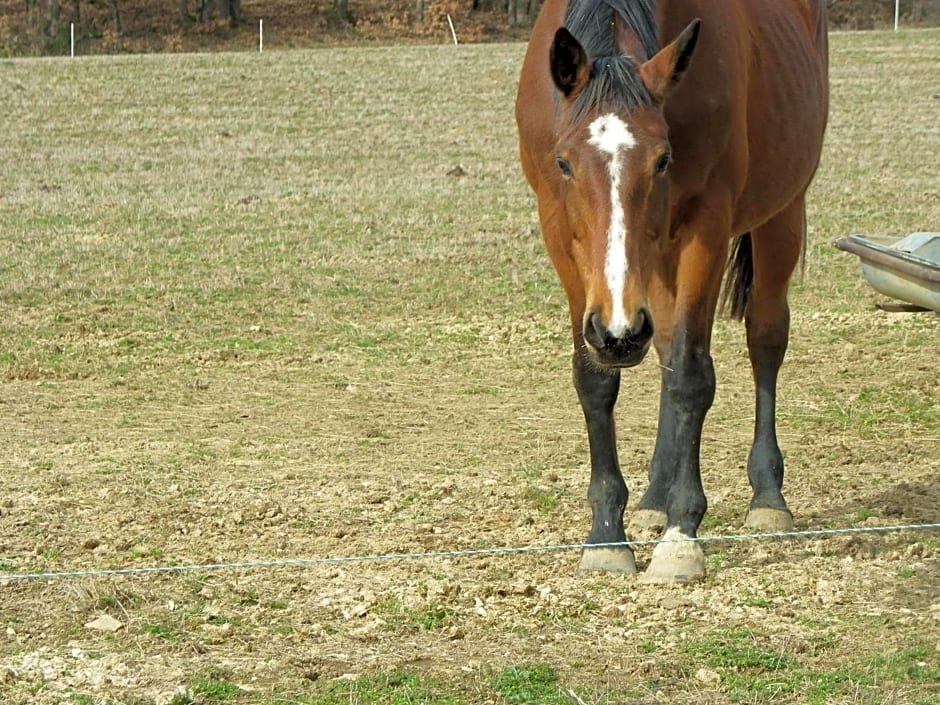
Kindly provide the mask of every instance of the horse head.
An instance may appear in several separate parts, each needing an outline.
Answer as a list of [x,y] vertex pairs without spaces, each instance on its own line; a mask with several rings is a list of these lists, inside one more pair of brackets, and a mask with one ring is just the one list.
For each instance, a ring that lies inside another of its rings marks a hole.
[[[551,76],[560,94],[556,124],[555,162],[557,169],[557,186],[571,229],[571,256],[577,267],[585,302],[582,330],[584,349],[593,362],[604,368],[630,367],[641,362],[650,347],[654,323],[647,301],[653,243],[667,236],[669,225],[669,173],[673,157],[662,105],[688,68],[699,32],[700,20],[693,20],[673,42],[649,57],[633,58],[643,50],[622,39],[616,42],[618,50],[607,56],[592,57],[567,28],[558,29],[550,49]],[[622,48],[635,49],[629,55]]]

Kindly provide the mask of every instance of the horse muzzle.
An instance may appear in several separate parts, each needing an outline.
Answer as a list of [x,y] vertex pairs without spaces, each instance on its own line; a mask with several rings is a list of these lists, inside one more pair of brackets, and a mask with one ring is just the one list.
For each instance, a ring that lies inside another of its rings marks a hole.
[[602,320],[601,315],[594,310],[584,318],[583,335],[587,349],[596,363],[605,368],[622,368],[635,366],[643,360],[649,349],[653,334],[653,325],[651,316],[646,309],[641,308],[634,315],[631,326],[618,334],[613,333]]

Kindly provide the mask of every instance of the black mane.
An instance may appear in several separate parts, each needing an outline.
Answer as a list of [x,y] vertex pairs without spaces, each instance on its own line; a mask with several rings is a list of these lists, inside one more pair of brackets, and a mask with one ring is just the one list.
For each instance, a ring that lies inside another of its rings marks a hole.
[[655,6],[655,0],[571,0],[566,13],[565,26],[583,47],[592,63],[591,80],[571,106],[574,115],[583,115],[589,110],[610,104],[628,108],[649,104],[652,100],[636,69],[636,60],[644,57],[632,57],[621,53],[617,47],[614,28],[615,14],[634,32],[648,59],[659,51]]

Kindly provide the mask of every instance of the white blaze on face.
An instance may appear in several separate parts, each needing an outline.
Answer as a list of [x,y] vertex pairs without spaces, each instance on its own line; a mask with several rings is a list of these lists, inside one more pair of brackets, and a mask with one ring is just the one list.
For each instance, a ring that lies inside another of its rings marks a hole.
[[609,113],[594,120],[589,127],[589,143],[607,157],[607,167],[610,181],[611,214],[608,229],[607,250],[605,260],[605,276],[612,299],[612,312],[608,327],[611,334],[619,338],[625,334],[629,326],[623,304],[625,282],[628,265],[626,254],[626,229],[624,209],[620,196],[620,187],[624,153],[637,144],[627,125],[616,114]]

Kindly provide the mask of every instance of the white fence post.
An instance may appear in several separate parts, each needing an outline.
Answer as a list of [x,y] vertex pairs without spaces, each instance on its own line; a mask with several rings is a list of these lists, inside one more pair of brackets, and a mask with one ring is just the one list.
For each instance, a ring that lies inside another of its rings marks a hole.
[[447,20],[453,40],[455,46],[458,46],[458,41],[454,26],[451,18],[450,14],[447,14]]

